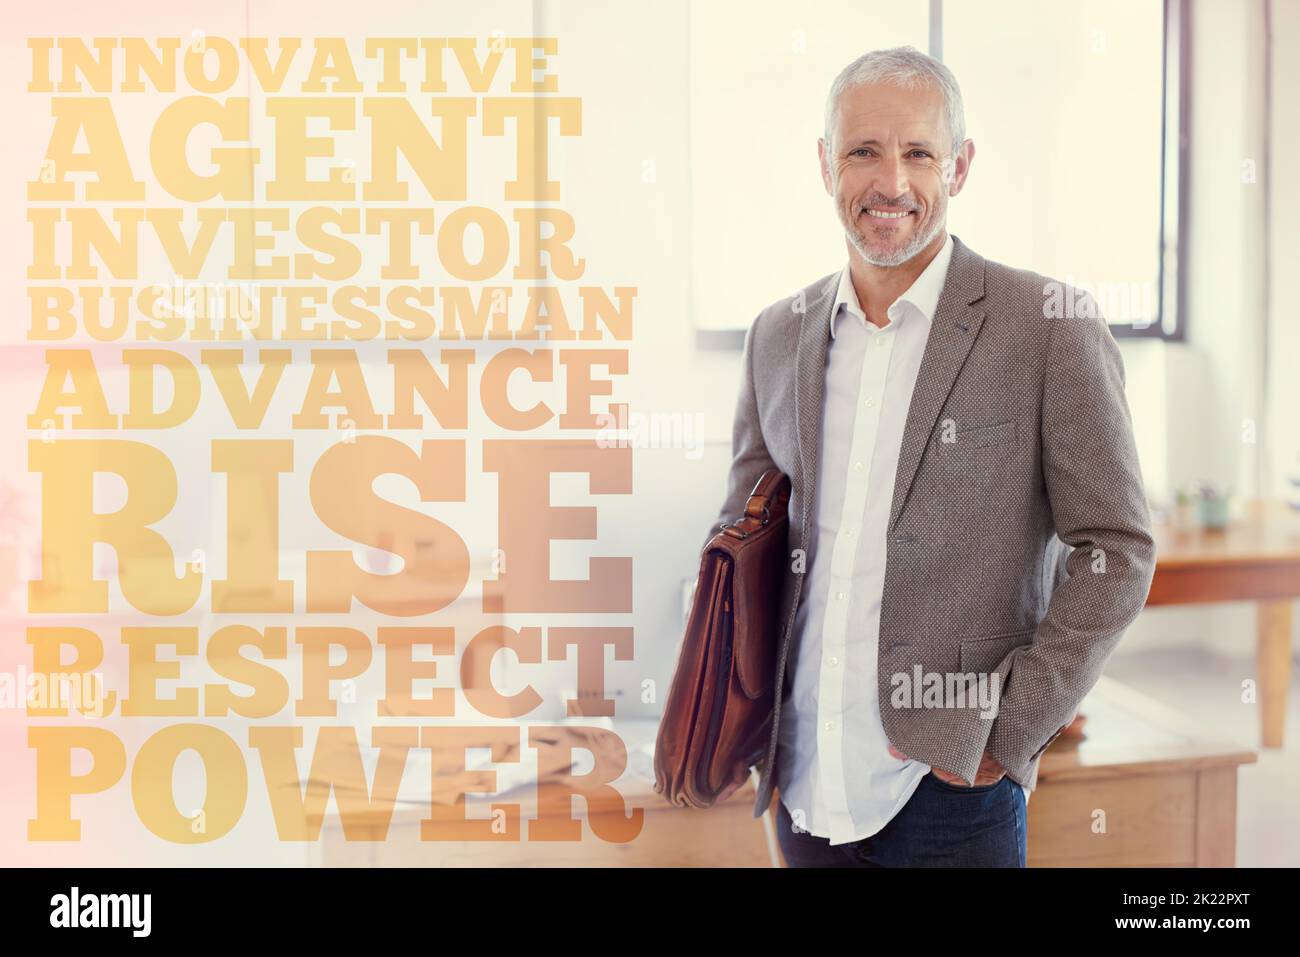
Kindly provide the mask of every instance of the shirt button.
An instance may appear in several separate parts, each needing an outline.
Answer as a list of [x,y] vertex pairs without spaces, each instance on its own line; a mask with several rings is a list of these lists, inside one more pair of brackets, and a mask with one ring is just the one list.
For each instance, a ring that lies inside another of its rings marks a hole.
[[864,400],[864,405],[869,408],[873,406],[874,403],[872,398],[869,397]]
[[834,726],[834,721],[828,721],[824,723],[824,728],[827,732],[833,730]]
[[847,537],[852,537],[854,533],[853,528],[846,528],[842,533]]
[[836,600],[843,600],[845,597],[845,593],[841,591],[836,593]]
[[838,666],[839,661],[838,657],[833,656],[829,660],[828,664],[832,667]]
[[877,337],[876,342],[877,346],[882,346],[886,345],[886,340],[882,337]]
[[864,463],[860,461],[854,463],[854,469],[859,472],[863,471],[864,467]]

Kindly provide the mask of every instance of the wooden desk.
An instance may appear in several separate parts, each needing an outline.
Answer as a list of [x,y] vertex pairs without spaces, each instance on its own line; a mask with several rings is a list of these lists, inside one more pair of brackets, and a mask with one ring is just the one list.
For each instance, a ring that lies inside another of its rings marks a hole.
[[1030,866],[1235,866],[1237,767],[1257,760],[1253,751],[1213,738],[1186,717],[1104,676],[1085,700],[1080,710],[1087,716],[1083,740],[1061,736],[1043,753],[1037,786],[1028,801],[1028,862]]
[[[1256,760],[1255,752],[1214,738],[1183,716],[1110,679],[1103,678],[1083,702],[1085,739],[1059,737],[1041,758],[1038,786],[1028,801],[1028,864],[1034,866],[1231,866],[1235,863],[1237,769]],[[398,805],[389,821],[386,810],[354,818],[359,826],[351,841],[345,839],[333,807],[324,817],[320,841],[306,844],[309,862],[329,866],[688,866],[765,867],[780,863],[773,812],[758,821],[753,818],[753,779],[724,805],[705,810],[676,808],[636,780],[620,781],[617,787],[630,806],[643,808],[644,824],[636,839],[614,844],[592,834],[589,816],[626,816],[621,802],[591,808],[580,798],[571,800],[572,816],[583,821],[582,841],[421,842],[419,822],[430,816],[451,821],[462,812],[449,805]],[[491,802],[519,804],[524,829],[542,806],[568,809],[569,795],[545,785],[521,788],[493,799],[476,798],[473,816],[484,816]],[[296,780],[282,786],[302,787]]]
[[1257,602],[1257,675],[1261,723],[1261,742],[1264,747],[1282,747],[1291,660],[1292,603],[1300,594],[1300,516],[1282,503],[1257,501],[1248,503],[1245,515],[1221,532],[1157,525],[1155,531],[1157,564],[1147,606],[1205,602],[1248,601]]
[[[641,759],[641,745],[654,740],[658,724],[656,719],[624,719],[614,725],[628,752],[629,768],[615,783],[616,794],[605,793],[590,801],[552,783],[527,783],[496,796],[471,795],[468,809],[440,801],[450,800],[456,789],[438,788],[441,800],[426,799],[432,789],[419,783],[430,774],[431,763],[418,765],[411,756],[404,777],[415,785],[407,794],[419,803],[400,802],[390,809],[380,801],[369,807],[354,805],[348,810],[352,828],[350,841],[343,833],[336,796],[331,797],[324,814],[309,814],[308,825],[321,828],[319,841],[305,843],[308,864],[330,866],[555,866],[770,867],[776,858],[764,820],[753,818],[754,778],[722,805],[707,809],[676,808],[655,792]],[[452,826],[459,818],[490,818],[493,804],[519,805],[520,831],[519,840],[485,841],[421,840],[421,823],[427,819]],[[543,841],[530,831],[531,822],[547,815],[581,821],[581,840]],[[616,834],[633,809],[642,815],[641,830],[631,839],[618,843],[599,836]],[[273,787],[291,788],[302,794],[303,783],[296,779],[274,782]],[[319,757],[321,769],[329,770],[339,756],[328,751]],[[322,785],[311,781],[307,786],[319,793]],[[573,718],[575,724],[595,723]]]
[[[508,842],[420,842],[420,821],[430,815],[428,807],[400,807],[394,812],[385,841],[345,841],[335,814],[326,820],[319,845],[309,845],[309,863],[331,866],[512,867],[531,866],[564,867],[771,867],[776,850],[769,847],[765,821],[751,817],[755,794],[752,780],[725,804],[709,809],[676,809],[651,790],[623,788],[630,805],[644,809],[643,827],[637,837],[626,843],[610,843],[591,833],[589,814],[626,817],[623,807],[587,809],[584,799],[572,799],[573,817],[582,820],[583,834],[581,841],[545,842],[526,839],[529,819],[536,817],[537,800],[531,788],[499,797],[497,803],[520,803],[524,840]],[[553,807],[557,794],[543,785],[540,801]],[[459,812],[449,807],[436,807],[432,814],[451,816]]]

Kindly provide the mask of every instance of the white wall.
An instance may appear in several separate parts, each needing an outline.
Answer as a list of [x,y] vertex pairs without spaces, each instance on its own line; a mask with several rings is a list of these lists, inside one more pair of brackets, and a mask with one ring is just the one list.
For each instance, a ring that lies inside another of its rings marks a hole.
[[[1268,463],[1278,494],[1285,494],[1288,478],[1300,484],[1300,377],[1296,371],[1300,360],[1300,323],[1295,312],[1300,302],[1300,271],[1294,265],[1300,258],[1300,176],[1296,175],[1300,154],[1300,112],[1296,108],[1295,91],[1300,90],[1300,0],[1273,0],[1272,7],[1272,93],[1270,123],[1270,165],[1269,258],[1270,266],[1267,377],[1272,429]],[[1300,485],[1292,494],[1300,502]]]

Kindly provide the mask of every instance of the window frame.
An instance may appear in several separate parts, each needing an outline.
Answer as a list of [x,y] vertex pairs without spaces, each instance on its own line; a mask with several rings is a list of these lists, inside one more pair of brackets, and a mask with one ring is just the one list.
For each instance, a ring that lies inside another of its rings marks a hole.
[[1121,323],[1111,327],[1116,336],[1159,339],[1182,342],[1186,340],[1185,279],[1181,263],[1182,250],[1186,250],[1189,125],[1190,27],[1189,0],[1164,0],[1164,31],[1162,144],[1160,264],[1158,276],[1159,296],[1156,322],[1144,328]]
[[1185,281],[1181,263],[1181,251],[1186,249],[1187,169],[1189,110],[1186,79],[1189,75],[1189,0],[1163,0],[1162,110],[1161,125],[1160,228],[1158,239],[1157,308],[1154,322],[1147,324],[1108,322],[1109,329],[1116,338],[1149,339],[1177,342],[1186,341]]

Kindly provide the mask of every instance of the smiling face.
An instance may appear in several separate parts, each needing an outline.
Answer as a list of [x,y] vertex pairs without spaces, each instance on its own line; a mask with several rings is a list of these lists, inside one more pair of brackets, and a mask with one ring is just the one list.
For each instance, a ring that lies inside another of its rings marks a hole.
[[975,148],[968,139],[954,157],[942,93],[933,85],[911,89],[889,84],[868,83],[846,89],[839,99],[832,129],[833,143],[819,142],[822,173],[827,192],[833,197],[849,242],[862,258],[875,266],[890,267],[904,264],[928,247],[945,226],[948,197],[957,195],[965,180]]

